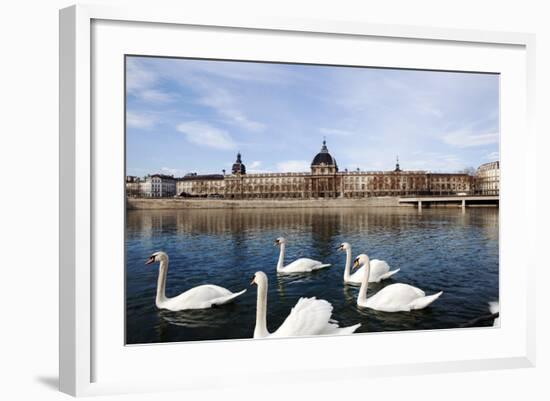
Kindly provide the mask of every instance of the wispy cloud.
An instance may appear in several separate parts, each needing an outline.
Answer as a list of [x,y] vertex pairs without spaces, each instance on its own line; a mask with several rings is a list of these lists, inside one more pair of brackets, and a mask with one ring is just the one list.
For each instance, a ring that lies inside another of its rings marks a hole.
[[201,86],[202,95],[199,100],[200,104],[213,108],[218,113],[227,119],[229,123],[232,123],[249,131],[258,132],[264,130],[265,125],[261,123],[248,118],[243,111],[239,109],[237,99],[226,90],[222,88],[212,86],[203,82]]
[[139,97],[143,100],[148,102],[165,103],[173,102],[177,100],[177,95],[173,93],[163,91],[155,89],[148,89],[140,92]]
[[126,82],[127,93],[147,103],[166,103],[175,101],[179,96],[175,93],[164,91],[158,88],[160,78],[157,72],[153,69],[144,67],[136,60],[131,58],[127,59]]
[[126,89],[130,94],[134,94],[139,91],[147,89],[157,83],[158,77],[154,70],[147,68],[143,67],[139,61],[132,58],[126,58]]
[[222,150],[229,150],[236,149],[236,144],[228,132],[203,122],[195,121],[191,121],[178,124],[177,126],[177,130],[185,135],[187,140],[192,143],[202,146]]
[[152,116],[147,114],[140,114],[133,112],[126,112],[126,124],[130,127],[142,129],[146,129],[150,128],[155,125],[157,119]]
[[499,138],[499,132],[480,133],[476,133],[461,131],[456,131],[444,135],[443,140],[446,144],[462,148],[467,148],[472,147],[483,146],[487,145],[498,144]]
[[282,172],[299,172],[308,171],[310,168],[309,162],[302,160],[289,160],[276,163],[277,171]]
[[486,160],[495,161],[500,159],[500,156],[499,151],[493,151],[495,152],[490,152],[490,153],[486,155]]
[[162,172],[167,174],[176,176],[185,174],[184,173],[183,170],[179,169],[166,167],[162,167],[161,170]]

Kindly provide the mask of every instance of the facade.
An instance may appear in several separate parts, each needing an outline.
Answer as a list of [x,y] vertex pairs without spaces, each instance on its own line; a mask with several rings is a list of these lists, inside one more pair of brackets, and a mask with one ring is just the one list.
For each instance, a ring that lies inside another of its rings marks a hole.
[[315,199],[360,198],[384,196],[431,195],[448,195],[473,192],[473,177],[467,174],[431,173],[424,171],[405,171],[401,169],[398,160],[393,171],[340,171],[335,158],[330,153],[324,140],[321,149],[311,162],[310,171],[304,172],[247,174],[240,152],[229,175],[221,174],[200,175],[193,173],[177,179],[176,190],[178,196],[235,199]]
[[476,170],[475,177],[475,190],[477,194],[484,195],[499,195],[500,181],[500,165],[499,161],[495,161],[488,163],[483,164]]
[[224,180],[224,174],[197,175],[196,173],[190,173],[183,177],[178,179],[176,185],[176,191],[179,196],[186,197],[222,197],[225,191]]
[[176,195],[176,179],[172,176],[160,174],[155,174],[148,176],[140,182],[139,187],[140,188],[141,196],[146,197],[158,198],[165,197],[172,197]]
[[142,187],[143,181],[140,177],[132,176],[126,176],[126,192],[128,197],[141,197],[143,196]]

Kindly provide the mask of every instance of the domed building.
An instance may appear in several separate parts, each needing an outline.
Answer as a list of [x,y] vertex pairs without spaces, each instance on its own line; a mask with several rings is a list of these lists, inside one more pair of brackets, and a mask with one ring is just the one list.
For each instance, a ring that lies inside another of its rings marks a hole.
[[356,199],[371,197],[415,195],[446,195],[464,192],[469,193],[473,188],[473,176],[461,173],[431,173],[424,171],[416,171],[402,170],[398,159],[395,168],[383,171],[363,171],[359,169],[339,171],[336,160],[330,152],[324,139],[320,151],[313,157],[309,171],[296,172],[246,173],[246,168],[243,162],[241,153],[237,153],[237,158],[231,169],[231,174],[216,174],[200,175],[191,174],[177,180],[177,193],[190,197],[206,197],[232,199],[333,199],[337,198]]
[[309,197],[314,198],[336,198],[340,196],[341,179],[338,175],[338,168],[336,160],[329,152],[326,144],[326,140],[323,140],[322,146],[320,152],[316,154],[311,163],[311,176],[306,178],[305,182]]
[[240,151],[237,155],[237,158],[235,163],[233,164],[232,169],[232,174],[246,174],[246,170],[245,166],[242,162],[241,158],[241,154]]
[[326,140],[323,140],[323,144],[321,149],[319,153],[315,156],[311,164],[311,168],[312,174],[318,174],[316,175],[327,174],[333,174],[338,172],[338,167],[336,161],[329,152],[326,144]]

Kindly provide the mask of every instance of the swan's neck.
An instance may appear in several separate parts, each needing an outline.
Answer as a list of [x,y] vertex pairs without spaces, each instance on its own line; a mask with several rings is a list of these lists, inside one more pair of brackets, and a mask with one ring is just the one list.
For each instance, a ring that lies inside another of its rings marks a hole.
[[357,303],[361,305],[361,304],[365,304],[367,300],[367,295],[368,283],[370,272],[370,259],[367,259],[367,261],[365,264],[365,270],[361,284],[357,300]]
[[257,296],[257,300],[256,323],[254,333],[254,338],[262,338],[267,337],[269,333],[267,329],[266,317],[267,307],[267,283],[259,283],[258,286]]
[[346,249],[346,261],[344,273],[344,281],[349,281],[351,276],[350,275],[350,269],[352,256],[352,252],[350,248]]
[[277,265],[277,271],[280,271],[284,266],[285,249],[285,245],[286,244],[282,243],[280,245],[280,253]]
[[166,301],[165,289],[166,285],[166,279],[168,267],[168,261],[162,259],[160,263],[159,274],[157,284],[156,305],[158,307]]

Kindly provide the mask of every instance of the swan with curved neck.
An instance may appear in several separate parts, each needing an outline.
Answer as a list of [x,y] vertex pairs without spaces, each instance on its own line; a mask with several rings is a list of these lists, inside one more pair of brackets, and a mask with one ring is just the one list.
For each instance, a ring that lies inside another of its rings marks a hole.
[[337,322],[331,319],[331,316],[333,307],[328,301],[314,298],[300,298],[288,316],[278,329],[274,333],[269,333],[267,326],[267,302],[268,278],[264,272],[259,271],[253,276],[251,284],[256,284],[258,288],[257,293],[256,323],[254,331],[253,338],[280,337],[289,337],[319,335],[338,335],[351,334],[360,327],[360,324],[342,328],[339,327]]
[[357,299],[358,306],[386,312],[395,312],[416,310],[425,308],[439,298],[443,292],[441,291],[435,294],[427,296],[424,291],[411,285],[399,283],[389,285],[385,287],[372,296],[367,298],[368,282],[368,278],[370,271],[370,264],[369,257],[365,254],[361,254],[354,260],[353,267],[354,269],[363,264],[366,268]]
[[[350,284],[355,284],[360,285],[366,269],[364,265],[358,269],[355,273],[351,274],[350,275],[352,255],[351,245],[345,241],[336,249],[339,251],[346,251],[346,262],[344,272],[344,282]],[[370,268],[369,283],[376,283],[389,278],[400,271],[400,269],[398,269],[391,271],[389,266],[385,261],[374,259],[370,261]]]
[[331,266],[331,264],[323,264],[322,262],[318,261],[308,258],[300,258],[285,266],[284,267],[285,252],[287,240],[282,237],[280,237],[275,240],[275,245],[280,247],[280,252],[278,261],[276,269],[278,273],[283,274],[302,273],[306,272],[310,272]]
[[231,302],[237,297],[243,294],[247,289],[234,293],[222,287],[209,284],[197,286],[186,291],[175,297],[171,298],[166,297],[165,290],[169,259],[167,254],[163,252],[155,252],[146,260],[145,264],[159,263],[159,273],[157,281],[156,302],[155,300],[156,308],[177,311],[195,309],[206,309],[216,305],[220,305]]

